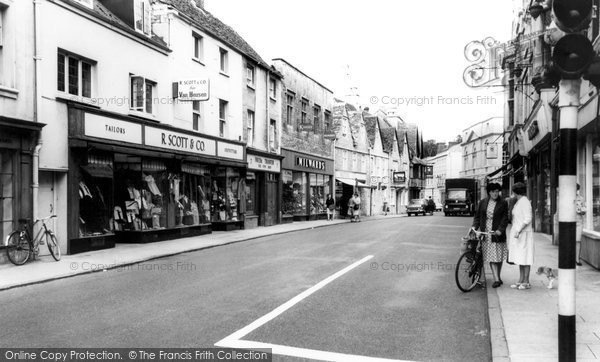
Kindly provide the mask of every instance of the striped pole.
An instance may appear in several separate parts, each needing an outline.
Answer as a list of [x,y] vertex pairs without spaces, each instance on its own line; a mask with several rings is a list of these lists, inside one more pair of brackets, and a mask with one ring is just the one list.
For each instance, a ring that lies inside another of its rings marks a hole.
[[559,92],[560,124],[559,133],[560,137],[559,150],[559,188],[558,213],[559,229],[559,261],[558,265],[560,277],[558,283],[558,335],[559,361],[576,361],[576,326],[575,311],[576,307],[575,294],[576,214],[575,204],[576,194],[576,182],[577,123],[579,102],[581,79],[564,79],[560,81]]

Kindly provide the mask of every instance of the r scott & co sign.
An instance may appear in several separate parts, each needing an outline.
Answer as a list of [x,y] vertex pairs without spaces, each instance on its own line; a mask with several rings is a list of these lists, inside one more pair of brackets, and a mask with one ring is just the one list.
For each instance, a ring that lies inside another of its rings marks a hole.
[[298,166],[319,170],[325,170],[325,163],[326,162],[313,159],[302,157],[296,157],[296,166]]
[[168,149],[182,151],[198,154],[216,156],[216,141],[207,138],[197,137],[181,133],[164,130],[151,127],[145,127],[145,140],[146,145]]

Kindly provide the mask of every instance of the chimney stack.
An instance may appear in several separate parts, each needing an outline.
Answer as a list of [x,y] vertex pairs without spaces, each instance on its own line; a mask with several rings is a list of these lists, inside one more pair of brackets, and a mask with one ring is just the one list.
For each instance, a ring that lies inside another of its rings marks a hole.
[[195,1],[197,7],[201,9],[204,9],[204,0],[194,0],[194,3]]

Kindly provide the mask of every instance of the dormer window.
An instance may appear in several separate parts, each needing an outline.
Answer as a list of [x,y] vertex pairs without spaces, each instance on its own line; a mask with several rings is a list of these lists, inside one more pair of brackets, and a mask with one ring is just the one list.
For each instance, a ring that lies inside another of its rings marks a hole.
[[149,36],[151,35],[151,6],[149,0],[135,0],[134,12],[135,24],[135,30],[145,34]]

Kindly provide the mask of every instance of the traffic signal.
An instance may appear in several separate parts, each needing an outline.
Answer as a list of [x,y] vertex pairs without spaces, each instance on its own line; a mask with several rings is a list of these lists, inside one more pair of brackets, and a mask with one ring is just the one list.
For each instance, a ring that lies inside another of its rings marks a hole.
[[552,6],[556,25],[566,33],[555,45],[552,55],[553,63],[560,72],[563,78],[568,79],[574,79],[578,78],[585,72],[592,62],[594,55],[593,47],[590,40],[584,35],[578,32],[587,28],[591,20],[593,11],[593,4],[592,0],[554,0]]

